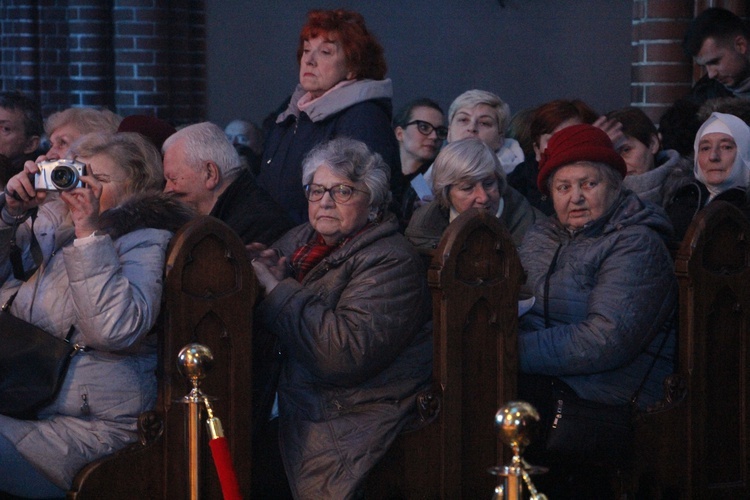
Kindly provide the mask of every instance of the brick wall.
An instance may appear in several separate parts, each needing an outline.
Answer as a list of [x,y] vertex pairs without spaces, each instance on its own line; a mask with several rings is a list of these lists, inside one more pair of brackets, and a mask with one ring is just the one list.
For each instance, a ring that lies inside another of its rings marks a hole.
[[143,114],[158,116],[177,125],[203,120],[206,114],[205,64],[205,24],[203,0],[186,0],[179,2],[163,0],[55,0],[40,8],[38,1],[22,0],[1,0],[0,9],[0,86],[3,90],[20,89],[36,97],[42,106],[44,115],[72,106],[89,106],[106,107],[122,115]]
[[682,51],[681,43],[689,22],[696,14],[709,7],[724,7],[744,17],[748,16],[748,1],[741,0],[633,0],[633,32],[632,39],[633,55],[631,83],[631,104],[641,108],[656,122],[661,115],[675,100],[685,96],[689,92],[692,85],[702,74],[701,68],[693,63]]
[[692,63],[681,49],[681,42],[688,24],[693,15],[693,0],[634,0],[633,5],[633,33],[632,38],[633,56],[631,86],[631,104],[642,109],[655,121],[672,102],[688,93],[691,87]]

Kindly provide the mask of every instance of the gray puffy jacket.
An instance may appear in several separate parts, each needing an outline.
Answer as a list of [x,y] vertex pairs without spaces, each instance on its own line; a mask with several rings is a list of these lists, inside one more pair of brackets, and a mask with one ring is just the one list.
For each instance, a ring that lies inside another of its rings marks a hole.
[[[431,305],[422,260],[399,232],[396,217],[390,216],[367,229],[328,256],[307,274],[302,283],[290,278],[282,280],[261,304],[258,311],[264,326],[278,336],[285,356],[278,389],[281,453],[292,491],[296,498],[350,498],[369,471],[384,454],[399,432],[416,410],[415,394],[427,385],[431,371],[432,347],[430,323]],[[310,239],[314,230],[308,223],[291,230],[275,246],[287,257]]]
[[[554,216],[540,222],[528,232],[520,249],[521,260],[528,277],[527,285],[536,298],[533,309],[520,319],[519,348],[521,372],[559,377],[572,387],[580,397],[610,404],[627,403],[643,380],[656,353],[667,335],[664,346],[638,400],[640,407],[649,404],[662,397],[661,380],[673,370],[675,339],[673,318],[677,305],[677,287],[673,264],[665,243],[671,232],[669,221],[660,207],[642,202],[634,193],[625,190],[607,213],[581,230],[571,233],[564,229]],[[544,303],[548,301],[549,328],[545,325]],[[545,298],[545,280],[549,272],[549,296]]]
[[[127,233],[114,240],[107,234],[77,240],[68,210],[61,200],[53,199],[41,206],[33,227],[44,257],[42,265],[26,283],[13,278],[7,255],[11,228],[0,222],[0,296],[3,304],[13,292],[18,292],[11,309],[14,315],[30,322],[58,337],[65,338],[71,326],[75,329],[71,342],[84,344],[91,349],[75,355],[56,401],[42,411],[38,421],[23,421],[0,415],[0,433],[14,444],[19,452],[42,473],[60,488],[68,489],[75,474],[88,462],[113,452],[136,440],[137,417],[142,412],[152,408],[156,397],[156,338],[147,335],[159,315],[166,248],[172,234],[169,230],[131,227]],[[33,263],[28,252],[31,220],[27,219],[17,230],[18,245],[25,250],[25,263],[27,267]],[[157,217],[171,218],[168,204],[157,198],[153,203],[163,211]],[[171,219],[161,224],[179,226],[184,220]],[[138,225],[129,212],[129,224]]]

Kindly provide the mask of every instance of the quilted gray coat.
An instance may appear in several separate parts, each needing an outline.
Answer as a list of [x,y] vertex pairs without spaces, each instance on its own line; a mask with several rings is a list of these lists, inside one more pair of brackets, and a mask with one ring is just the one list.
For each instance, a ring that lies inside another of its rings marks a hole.
[[[520,249],[520,257],[528,278],[527,284],[536,299],[534,306],[520,321],[519,345],[520,369],[525,373],[558,376],[572,387],[580,397],[610,404],[627,403],[645,377],[652,359],[667,335],[665,344],[638,400],[640,407],[652,403],[662,396],[661,380],[672,372],[675,346],[675,330],[671,320],[677,308],[677,286],[673,264],[665,243],[671,233],[671,225],[660,207],[642,202],[634,193],[625,190],[607,213],[581,230],[571,233],[562,227],[554,216],[540,222],[528,232]],[[548,302],[549,327],[545,326],[544,301]],[[549,272],[549,296],[545,297],[545,280]]]
[[[396,218],[390,215],[386,220],[369,228],[332,253],[310,271],[301,283],[291,278],[283,279],[259,306],[259,313],[265,328],[278,335],[285,357],[278,388],[281,453],[292,491],[296,498],[350,498],[370,470],[384,454],[402,428],[416,412],[415,394],[427,385],[431,371],[432,347],[430,322],[431,306],[422,260],[398,230]],[[293,229],[274,245],[287,257],[313,236],[312,226],[305,224]]]
[[[12,314],[33,323],[53,335],[64,339],[72,325],[76,329],[71,341],[85,345],[92,350],[78,353],[73,359],[57,399],[42,411],[38,421],[24,421],[0,415],[0,434],[13,443],[21,454],[51,481],[62,489],[68,489],[75,474],[88,462],[113,452],[136,440],[137,416],[154,406],[156,395],[156,338],[147,335],[159,313],[166,248],[172,234],[169,230],[148,228],[133,230],[114,240],[107,234],[76,240],[71,218],[63,202],[56,198],[41,206],[34,227],[44,258],[41,268],[25,283],[12,277],[8,256],[11,229],[0,221],[0,294],[3,304],[13,292],[19,292],[11,307]],[[27,219],[17,230],[18,245],[28,250],[31,220]],[[26,265],[33,263],[26,251]]]

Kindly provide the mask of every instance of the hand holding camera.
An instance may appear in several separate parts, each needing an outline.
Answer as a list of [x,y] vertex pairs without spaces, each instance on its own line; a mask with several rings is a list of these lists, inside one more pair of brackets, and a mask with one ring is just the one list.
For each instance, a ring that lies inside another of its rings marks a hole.
[[67,191],[76,188],[85,186],[80,177],[86,175],[85,164],[75,160],[67,159],[56,159],[38,163],[39,170],[34,179],[34,186],[35,190],[57,191]]
[[6,196],[6,209],[10,215],[18,217],[34,207],[39,205],[45,200],[47,191],[64,191],[85,186],[81,178],[85,173],[85,164],[74,160],[62,159],[48,160],[42,155],[37,163],[29,161],[25,163],[23,171],[10,179],[5,188]]
[[79,161],[68,159],[47,160],[43,155],[36,163],[29,161],[24,166],[24,170],[10,179],[5,189],[6,195],[6,211],[13,217],[21,216],[31,209],[43,203],[49,191],[59,191],[61,198],[69,207],[76,229],[76,237],[87,236],[97,229],[99,213],[99,201],[102,191],[102,184],[86,174],[86,165]]

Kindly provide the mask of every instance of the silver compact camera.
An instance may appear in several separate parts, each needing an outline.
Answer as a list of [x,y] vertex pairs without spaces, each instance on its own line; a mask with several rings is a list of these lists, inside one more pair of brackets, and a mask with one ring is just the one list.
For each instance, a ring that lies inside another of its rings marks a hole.
[[84,186],[84,183],[80,180],[80,176],[85,175],[85,164],[76,160],[66,159],[60,159],[45,161],[38,163],[39,171],[35,176],[34,185],[34,190],[44,190],[65,191]]

